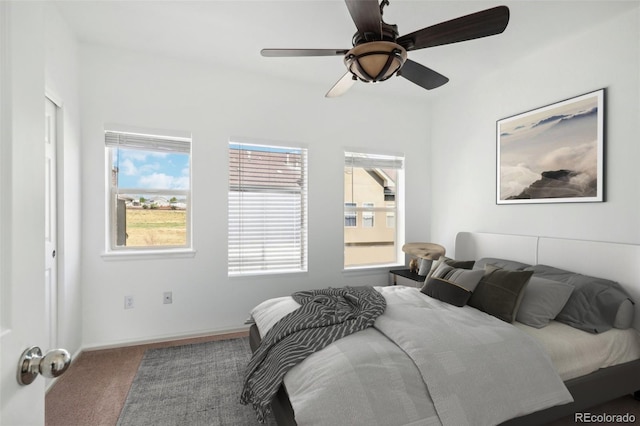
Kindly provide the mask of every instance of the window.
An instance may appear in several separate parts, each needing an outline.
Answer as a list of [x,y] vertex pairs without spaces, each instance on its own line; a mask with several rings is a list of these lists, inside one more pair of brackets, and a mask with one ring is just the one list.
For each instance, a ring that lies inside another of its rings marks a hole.
[[107,169],[109,186],[108,205],[109,249],[114,251],[123,250],[159,250],[191,247],[190,218],[190,175],[191,139],[184,137],[168,137],[145,134],[110,131],[105,131],[105,142],[108,161]]
[[346,202],[345,203],[345,211],[344,215],[345,219],[345,227],[356,227],[357,225],[357,214],[355,211],[356,203]]
[[[391,265],[402,263],[400,249],[404,240],[403,222],[401,198],[403,193],[402,183],[404,158],[398,156],[378,155],[350,152],[345,152],[344,184],[344,213],[345,217],[344,238],[344,268]],[[357,216],[360,216],[362,226],[357,226]]]
[[374,221],[375,213],[373,212],[373,208],[375,205],[375,203],[368,202],[364,202],[362,207],[366,209],[367,208],[372,210],[365,210],[363,209],[362,215],[363,221],[362,220],[363,226],[363,227],[370,228],[374,227]]
[[299,147],[288,147],[230,142],[229,147],[228,249],[228,275],[255,274],[285,272],[298,272],[307,270],[307,150]]
[[[395,223],[395,213],[393,212],[387,212],[386,215],[386,226],[389,228],[393,228],[396,226]],[[393,208],[393,203],[388,203],[387,206]]]

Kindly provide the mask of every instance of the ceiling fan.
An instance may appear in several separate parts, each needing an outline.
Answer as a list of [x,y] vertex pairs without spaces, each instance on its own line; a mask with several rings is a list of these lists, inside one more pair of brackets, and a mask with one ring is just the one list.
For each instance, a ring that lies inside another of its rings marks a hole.
[[342,54],[348,71],[327,93],[325,97],[336,97],[342,95],[358,80],[365,82],[377,82],[386,80],[396,74],[428,90],[437,88],[448,82],[448,78],[431,69],[407,58],[408,51],[471,40],[502,33],[509,22],[509,9],[505,6],[499,6],[440,23],[399,37],[397,25],[385,23],[382,18],[384,6],[389,5],[389,0],[382,0],[380,4],[375,0],[344,0],[357,29],[352,40],[353,49],[265,49],[261,51],[262,56],[269,57],[337,56]]

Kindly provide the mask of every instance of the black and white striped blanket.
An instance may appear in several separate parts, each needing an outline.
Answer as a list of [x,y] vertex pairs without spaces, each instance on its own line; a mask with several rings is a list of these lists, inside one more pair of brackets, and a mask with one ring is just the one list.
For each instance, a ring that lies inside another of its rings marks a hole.
[[270,409],[270,403],[282,383],[284,375],[294,366],[311,354],[320,350],[338,339],[370,327],[386,308],[385,298],[372,287],[356,287],[332,288],[297,292],[292,295],[293,299],[300,304],[300,308],[288,314],[279,321],[266,333],[246,369],[241,400],[243,404],[252,403],[257,412],[258,420],[262,422]]

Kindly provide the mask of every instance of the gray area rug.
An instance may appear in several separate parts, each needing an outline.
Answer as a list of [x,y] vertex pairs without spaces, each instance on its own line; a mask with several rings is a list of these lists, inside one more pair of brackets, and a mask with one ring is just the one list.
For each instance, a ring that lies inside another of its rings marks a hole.
[[[251,355],[248,337],[189,345],[146,350],[129,392],[117,423],[120,426],[139,425],[259,425],[253,407],[240,404],[240,396],[245,368]],[[271,414],[265,424],[273,426],[277,424]]]

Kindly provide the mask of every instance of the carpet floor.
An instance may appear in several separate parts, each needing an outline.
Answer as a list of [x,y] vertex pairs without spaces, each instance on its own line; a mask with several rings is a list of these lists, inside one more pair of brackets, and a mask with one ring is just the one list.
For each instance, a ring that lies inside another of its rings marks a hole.
[[[188,425],[192,426],[259,425],[252,407],[239,403],[245,368],[252,356],[248,337],[150,350],[146,351],[131,387],[118,421],[117,426],[171,426]],[[265,423],[272,426],[276,425],[274,418],[270,415]]]
[[146,349],[151,349],[214,341],[248,336],[248,332],[228,334],[117,348],[87,351],[83,351],[72,364],[66,373],[57,379],[45,396],[45,426],[112,426],[116,424],[128,393]]
[[[45,402],[45,426],[89,426],[116,425],[144,354],[149,349],[186,345],[233,338],[246,337],[248,333],[237,333],[229,335],[211,336],[202,338],[128,347],[83,352],[64,375],[59,378],[46,395]],[[629,413],[635,414],[636,424],[640,424],[640,404],[629,395],[588,410],[592,413],[622,414]],[[551,426],[565,426],[578,424],[573,415],[552,423]]]

